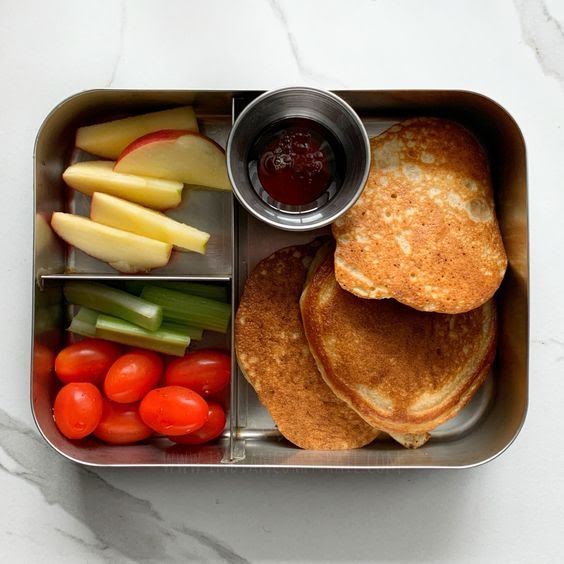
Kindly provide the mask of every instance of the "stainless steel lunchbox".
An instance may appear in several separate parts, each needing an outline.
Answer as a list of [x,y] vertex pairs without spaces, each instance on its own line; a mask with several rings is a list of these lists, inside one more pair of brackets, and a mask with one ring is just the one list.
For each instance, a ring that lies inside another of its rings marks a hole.
[[[120,275],[105,264],[68,247],[53,234],[49,224],[50,214],[62,210],[86,214],[88,198],[65,187],[61,175],[66,165],[88,157],[74,148],[74,134],[78,126],[179,105],[193,104],[202,131],[224,147],[234,119],[261,92],[225,91],[93,90],[71,96],[52,110],[38,132],[34,156],[35,223],[32,343],[31,404],[37,427],[47,442],[60,454],[79,463],[97,466],[218,466],[365,469],[416,468],[462,468],[480,465],[500,455],[517,437],[526,416],[528,396],[528,222],[525,142],[517,124],[503,107],[483,95],[467,91],[421,90],[385,91],[336,91],[359,114],[370,137],[408,116],[431,115],[444,117],[460,122],[476,135],[489,153],[498,217],[509,260],[508,270],[497,296],[499,315],[499,336],[496,360],[490,377],[472,401],[458,416],[435,431],[431,440],[418,450],[409,450],[383,438],[362,449],[346,451],[307,451],[296,448],[281,437],[268,414],[238,370],[234,357],[229,419],[223,437],[216,443],[195,447],[175,446],[163,437],[132,446],[109,446],[95,440],[69,441],[58,432],[51,415],[56,383],[52,370],[54,354],[65,344],[70,311],[63,301],[62,284],[67,279],[98,279],[203,280],[230,287],[234,312],[247,276],[257,261],[283,246],[311,240],[318,232],[297,233],[277,230],[250,216],[229,193],[187,190],[181,206],[170,214],[187,222],[205,213],[212,237],[207,255],[177,254],[166,267],[152,271],[149,275]],[[226,338],[211,335],[202,345],[232,347],[232,334]]]

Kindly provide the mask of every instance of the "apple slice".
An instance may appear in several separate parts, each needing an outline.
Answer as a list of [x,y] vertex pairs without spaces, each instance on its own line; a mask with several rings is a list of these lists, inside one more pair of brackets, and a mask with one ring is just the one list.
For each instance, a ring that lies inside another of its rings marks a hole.
[[161,210],[175,207],[180,204],[183,186],[181,182],[120,173],[113,171],[114,161],[87,161],[77,163],[67,168],[63,174],[63,178],[68,186],[89,196],[96,192],[103,192],[129,200],[152,208]]
[[172,109],[144,114],[94,125],[81,127],[77,131],[75,143],[77,147],[93,154],[112,159],[116,159],[120,154],[131,142],[148,133],[165,129],[176,129],[198,131],[198,126],[192,106],[185,106]]
[[226,190],[230,190],[231,186],[227,174],[225,154],[222,148],[212,140],[198,133],[188,131],[164,130],[146,135],[136,140],[125,149],[114,166],[116,172],[128,173],[179,181],[184,183]]
[[189,250],[204,254],[210,235],[193,227],[176,221],[161,213],[107,194],[96,192],[92,198],[90,217],[95,222],[168,243],[172,244],[182,249]]
[[171,253],[171,245],[166,243],[96,223],[87,218],[62,212],[54,212],[50,221],[52,228],[63,240],[95,258],[108,262],[112,267],[121,272],[128,273],[144,272],[167,264]]

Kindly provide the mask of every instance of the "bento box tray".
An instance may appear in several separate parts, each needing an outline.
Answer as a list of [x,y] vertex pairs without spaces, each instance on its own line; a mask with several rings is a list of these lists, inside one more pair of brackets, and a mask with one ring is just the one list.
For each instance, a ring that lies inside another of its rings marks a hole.
[[[177,254],[166,267],[154,270],[148,275],[124,275],[115,272],[111,267],[63,244],[51,231],[48,220],[54,211],[86,212],[88,198],[65,187],[60,175],[68,164],[92,157],[74,148],[74,134],[78,126],[174,106],[193,104],[202,132],[224,146],[234,119],[244,106],[261,92],[239,91],[125,90],[103,89],[83,92],[64,100],[47,116],[37,135],[34,157],[35,228],[34,249],[34,293],[31,398],[32,413],[43,437],[59,454],[79,463],[96,466],[219,466],[352,469],[465,468],[485,463],[502,453],[518,435],[526,416],[528,396],[528,216],[525,142],[517,124],[505,109],[485,95],[465,91],[425,90],[380,91],[376,90],[335,91],[357,111],[371,137],[409,116],[430,115],[456,120],[474,132],[489,154],[498,217],[509,261],[508,271],[496,297],[499,314],[499,332],[496,361],[485,384],[460,414],[433,432],[430,442],[416,450],[406,449],[384,437],[361,449],[342,451],[302,451],[282,438],[271,418],[237,368],[234,356],[228,424],[219,442],[198,447],[175,446],[163,437],[131,446],[107,446],[95,440],[70,441],[63,437],[54,425],[51,408],[56,388],[52,371],[52,358],[69,337],[65,330],[70,312],[63,300],[61,285],[68,279],[202,280],[229,286],[234,312],[248,274],[258,261],[283,246],[306,242],[322,232],[290,233],[274,229],[249,216],[230,193],[188,190],[180,207],[171,215],[212,232],[207,255]],[[225,338],[212,334],[199,345],[233,348],[232,332]]]

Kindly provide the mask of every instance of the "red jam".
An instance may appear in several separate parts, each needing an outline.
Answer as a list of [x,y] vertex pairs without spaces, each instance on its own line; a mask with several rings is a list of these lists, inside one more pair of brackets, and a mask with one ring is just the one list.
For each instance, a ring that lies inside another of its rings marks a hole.
[[263,188],[274,201],[289,205],[302,205],[312,203],[328,190],[335,177],[335,153],[332,146],[331,134],[317,123],[305,118],[292,118],[281,121],[260,138],[259,145],[256,149],[256,159],[258,178]]

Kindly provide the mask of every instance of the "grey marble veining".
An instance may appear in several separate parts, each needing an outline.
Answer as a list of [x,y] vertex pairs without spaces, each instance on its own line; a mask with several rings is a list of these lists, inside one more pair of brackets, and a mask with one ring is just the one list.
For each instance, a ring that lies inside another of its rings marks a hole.
[[131,562],[135,562],[122,554],[112,549],[111,546],[97,539],[93,543],[87,540],[62,529],[58,526],[54,526],[53,531],[62,538],[69,540],[78,547],[85,550],[89,554],[101,561],[109,564],[113,564],[119,560],[123,564]]
[[345,83],[336,77],[315,71],[304,59],[304,57],[300,49],[295,35],[292,31],[287,19],[286,14],[284,9],[278,0],[269,0],[270,7],[285,33],[286,34],[291,53],[299,72],[303,79],[312,79],[316,80],[330,88],[345,87]]
[[57,533],[71,539],[108,562],[116,561],[116,555],[122,560],[161,563],[187,561],[243,563],[248,562],[245,558],[237,554],[227,545],[209,533],[185,525],[165,522],[159,512],[147,501],[136,497],[111,485],[92,470],[69,462],[56,455],[37,434],[4,411],[0,409],[0,446],[15,464],[0,464],[0,469],[37,487],[48,504],[56,504],[91,530],[96,540],[95,544],[54,526]]
[[524,41],[533,51],[544,73],[557,79],[564,89],[564,27],[549,11],[543,0],[513,0],[518,12]]
[[119,36],[118,45],[114,62],[113,62],[111,74],[109,79],[105,86],[108,88],[112,86],[116,78],[116,75],[124,54],[124,44],[127,19],[127,8],[125,0],[121,0],[120,5],[120,15]]

